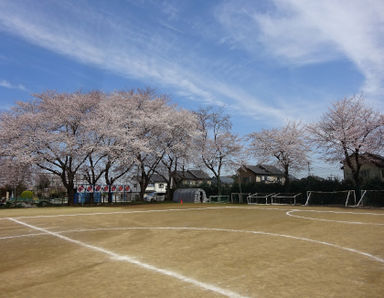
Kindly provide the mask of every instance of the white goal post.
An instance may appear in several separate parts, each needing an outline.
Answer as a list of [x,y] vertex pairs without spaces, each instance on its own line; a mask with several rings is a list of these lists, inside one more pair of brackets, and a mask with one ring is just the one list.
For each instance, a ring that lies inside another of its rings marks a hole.
[[361,196],[359,201],[355,207],[366,206],[383,207],[384,205],[384,190],[361,190]]
[[261,200],[265,203],[261,203],[263,204],[268,204],[268,199],[270,203],[271,201],[271,197],[276,194],[274,193],[255,193],[247,196],[247,203],[250,204],[259,204],[258,201]]
[[[346,207],[350,205],[356,206],[356,195],[354,190],[347,190],[343,191],[307,191],[307,197],[306,201],[305,206],[312,205],[343,205]],[[353,204],[350,203],[353,201]],[[317,196],[317,198],[314,197]]]
[[[281,201],[288,200],[289,200],[290,204],[296,205],[298,196],[301,196],[301,193],[278,193],[271,196],[271,204],[282,204]],[[276,202],[279,201],[281,202]]]

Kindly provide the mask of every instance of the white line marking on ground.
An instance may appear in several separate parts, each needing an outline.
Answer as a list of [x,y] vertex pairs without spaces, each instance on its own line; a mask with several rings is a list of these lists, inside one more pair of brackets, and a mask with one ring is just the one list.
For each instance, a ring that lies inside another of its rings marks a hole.
[[113,228],[105,228],[83,229],[71,230],[56,232],[59,233],[67,233],[78,232],[97,231],[120,230],[181,230],[204,231],[212,231],[225,232],[242,233],[257,234],[277,237],[281,237],[291,239],[305,241],[309,242],[328,246],[336,248],[354,253],[359,254],[374,260],[381,263],[384,263],[384,259],[365,252],[331,243],[327,242],[303,237],[299,237],[283,234],[273,233],[260,231],[242,230],[231,229],[215,228],[189,227],[115,227]]
[[[143,213],[169,212],[182,211],[191,211],[202,210],[219,209],[223,209],[227,207],[198,207],[196,208],[178,208],[162,209],[140,210],[127,211],[105,212],[84,213],[68,214],[47,215],[25,216],[13,217],[11,218],[18,219],[23,219],[44,218],[67,217],[87,216],[102,215],[128,214]],[[4,219],[8,219],[8,217],[6,218],[1,218]]]
[[282,208],[265,207],[249,207],[232,206],[228,206],[223,208],[236,209],[240,209],[255,210],[259,209],[263,210],[280,211],[289,211],[293,210],[297,211],[301,211],[306,212],[304,211],[323,213],[327,213],[346,214],[363,215],[367,215],[384,216],[384,213],[376,213],[360,212],[340,211],[323,210],[307,209],[304,208],[308,208],[303,206],[303,209]]
[[184,282],[192,284],[200,288],[218,293],[219,294],[230,297],[246,297],[239,294],[229,290],[225,289],[203,282],[193,279],[172,271],[164,269],[158,268],[152,265],[138,261],[132,257],[124,255],[120,255],[108,250],[73,239],[48,230],[31,225],[21,221],[14,218],[10,218],[8,219],[19,224],[42,232],[53,236],[61,239],[95,251],[100,252],[107,255],[113,259],[130,263],[151,271],[175,278]]
[[[295,209],[286,212],[286,215],[291,217],[303,219],[318,221],[329,222],[334,222],[346,224],[371,225],[382,226],[384,226],[384,224],[378,223],[361,222],[355,221],[350,221],[336,220],[317,218],[304,216],[294,215],[291,213],[296,212],[319,212],[324,213],[328,211],[307,210],[301,210]],[[342,212],[336,212],[330,211],[328,212],[335,213],[344,213]],[[352,214],[363,214],[361,213],[349,213]],[[380,214],[368,214],[371,215],[382,215]],[[343,212],[346,213],[348,212]]]
[[17,238],[30,237],[32,236],[47,235],[46,233],[33,233],[29,234],[16,235],[12,236],[4,236],[0,237],[0,240],[10,239]]
[[[63,231],[51,232],[41,228],[35,227],[34,228],[45,232],[41,234],[35,234],[36,236],[39,235],[49,234],[53,235],[57,237],[65,237],[65,240],[70,239],[72,240],[67,240],[78,244],[82,242],[60,235],[66,233],[76,233],[98,231],[110,231],[133,230],[180,230],[203,231],[212,231],[225,232],[240,233],[257,234],[270,236],[277,237],[282,237],[290,239],[305,241],[309,242],[328,246],[343,250],[361,255],[369,258],[381,263],[384,263],[384,259],[365,252],[331,243],[327,242],[303,237],[299,237],[283,234],[273,233],[260,231],[242,230],[231,229],[215,228],[191,227],[123,227],[101,228],[95,228],[79,229],[67,230]],[[16,222],[21,223],[15,219],[9,219]],[[25,237],[33,235],[31,234],[26,234]],[[23,223],[29,227],[33,227],[33,226]],[[14,237],[22,237],[22,235]],[[85,245],[90,248],[88,244]]]

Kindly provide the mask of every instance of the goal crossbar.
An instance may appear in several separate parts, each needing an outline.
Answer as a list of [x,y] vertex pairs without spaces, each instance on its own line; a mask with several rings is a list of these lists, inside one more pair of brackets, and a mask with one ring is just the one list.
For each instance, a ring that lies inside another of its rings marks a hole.
[[271,204],[274,204],[276,199],[289,199],[293,200],[293,204],[296,205],[297,199],[301,194],[302,193],[278,193],[271,196]]
[[247,203],[250,204],[257,204],[256,202],[252,202],[252,199],[256,199],[255,200],[259,199],[263,199],[265,200],[265,204],[268,204],[268,199],[270,199],[276,193],[255,193],[247,196]]

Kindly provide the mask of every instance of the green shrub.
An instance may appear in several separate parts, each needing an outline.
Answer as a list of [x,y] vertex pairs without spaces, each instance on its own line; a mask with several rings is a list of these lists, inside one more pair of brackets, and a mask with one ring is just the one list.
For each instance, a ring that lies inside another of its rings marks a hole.
[[34,195],[32,191],[26,190],[25,192],[24,190],[21,194],[21,198],[24,199],[33,200],[33,197]]

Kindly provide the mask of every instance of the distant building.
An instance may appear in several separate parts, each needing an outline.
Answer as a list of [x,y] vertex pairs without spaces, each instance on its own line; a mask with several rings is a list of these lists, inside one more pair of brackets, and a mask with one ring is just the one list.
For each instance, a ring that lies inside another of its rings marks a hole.
[[[144,192],[149,192],[166,193],[167,187],[167,180],[162,177],[161,175],[157,174],[153,174],[150,179],[147,187]],[[133,178],[131,182],[128,184],[132,185],[131,190],[132,188],[132,192],[140,192],[140,185],[137,179]]]
[[162,193],[166,193],[167,185],[167,180],[162,177],[162,176],[157,174],[153,174],[150,179],[149,183],[146,189],[146,192],[153,192]]
[[210,185],[211,183],[211,179],[208,174],[201,170],[187,170],[183,171],[177,171],[174,175],[174,179],[176,183],[177,184],[185,186],[196,186],[205,183]]
[[[378,179],[384,182],[384,157],[375,154],[365,153],[359,156],[361,161],[362,165],[360,169],[360,178],[364,181],[374,179]],[[344,180],[353,180],[352,170],[350,168],[344,159],[342,168],[344,173]],[[351,160],[355,165],[353,156],[351,156]]]
[[279,183],[283,184],[285,182],[284,173],[274,166],[268,165],[259,164],[257,165],[244,165],[240,167],[237,171],[237,173],[240,178],[241,183],[247,184],[248,183]]

